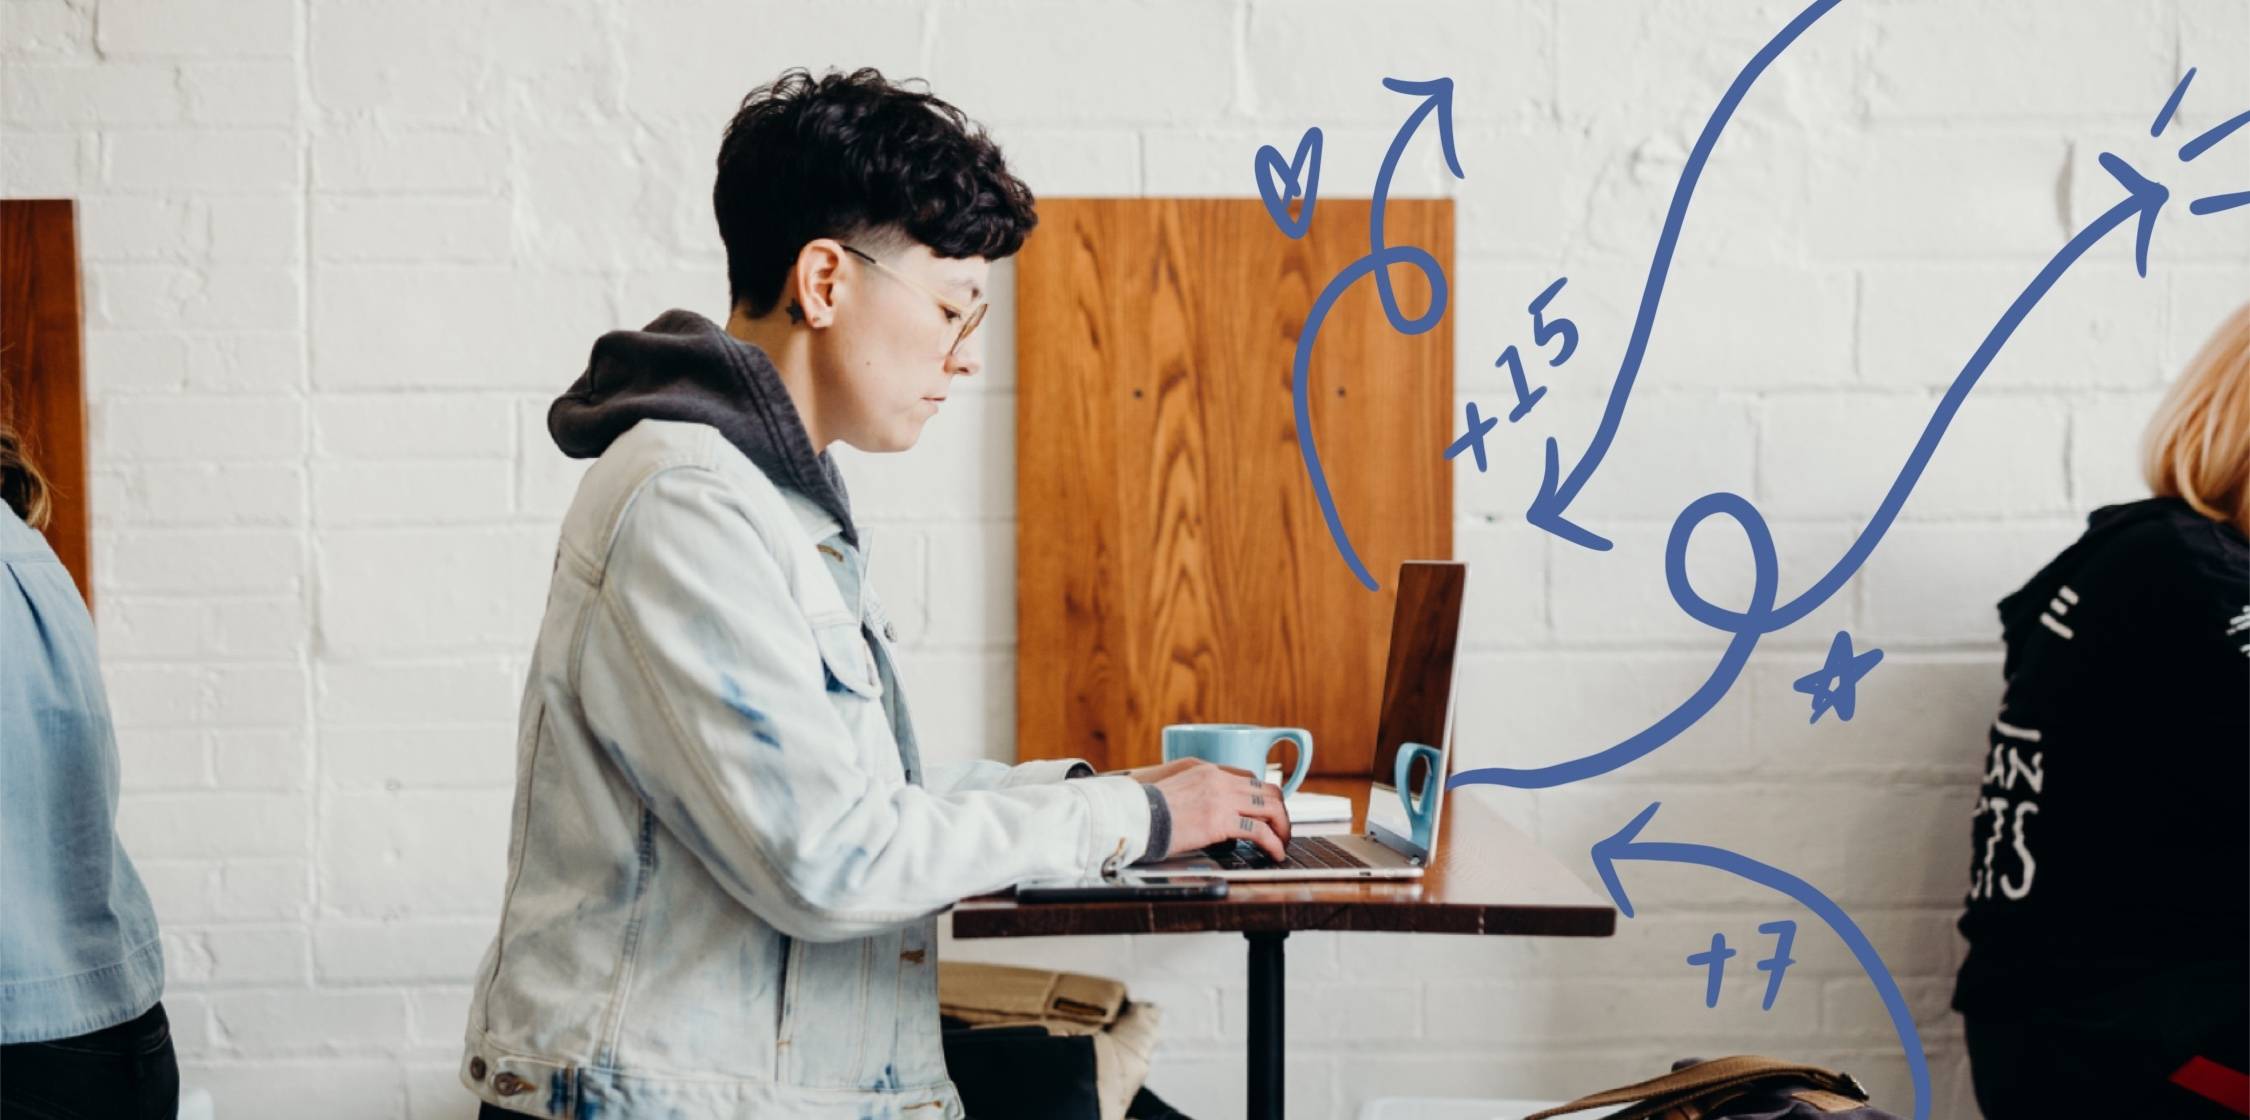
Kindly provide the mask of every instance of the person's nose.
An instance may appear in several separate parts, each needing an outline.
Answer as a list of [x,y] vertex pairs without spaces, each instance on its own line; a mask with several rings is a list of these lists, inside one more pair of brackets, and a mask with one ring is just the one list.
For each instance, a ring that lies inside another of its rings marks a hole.
[[954,349],[946,367],[948,373],[963,376],[972,376],[982,371],[984,354],[981,339],[972,336]]

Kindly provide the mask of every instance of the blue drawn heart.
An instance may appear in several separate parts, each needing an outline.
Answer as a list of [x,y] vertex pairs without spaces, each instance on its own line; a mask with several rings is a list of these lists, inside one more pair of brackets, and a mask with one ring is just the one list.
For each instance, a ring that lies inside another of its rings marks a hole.
[[[1323,139],[1318,126],[1308,129],[1300,140],[1294,155],[1285,166],[1279,151],[1271,145],[1262,145],[1256,154],[1255,167],[1258,189],[1268,214],[1282,232],[1291,239],[1301,238],[1309,228],[1315,205]],[[1299,214],[1294,220],[1289,216],[1288,203],[1302,195],[1303,203]]]

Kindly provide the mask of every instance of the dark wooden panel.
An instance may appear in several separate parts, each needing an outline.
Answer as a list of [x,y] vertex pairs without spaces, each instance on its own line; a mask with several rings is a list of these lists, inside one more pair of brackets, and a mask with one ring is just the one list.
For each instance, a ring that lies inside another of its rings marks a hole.
[[45,534],[92,609],[90,526],[87,480],[86,425],[82,370],[83,334],[74,201],[65,199],[0,201],[0,414],[24,436],[25,453],[37,464],[52,487],[53,512]]
[[[1615,928],[1616,910],[1486,803],[1484,790],[1468,787],[1448,793],[1437,861],[1419,881],[1231,883],[1228,898],[1218,901],[1079,903],[1018,905],[1009,895],[965,899],[952,913],[953,935],[960,938],[1145,933],[1338,930],[1538,936],[1610,936]],[[1355,823],[1363,826],[1367,780],[1313,779],[1305,788],[1352,797]]]
[[[1441,456],[1452,420],[1452,317],[1412,338],[1391,329],[1370,279],[1338,300],[1321,333],[1310,376],[1314,431],[1340,514],[1362,559],[1385,587],[1371,594],[1357,582],[1333,546],[1298,454],[1290,369],[1305,315],[1325,282],[1367,250],[1370,207],[1365,200],[1321,199],[1312,232],[1297,242],[1279,235],[1256,199],[1045,199],[1018,266],[1018,752],[1022,759],[1083,756],[1108,769],[1158,761],[1161,727],[1172,722],[1245,722],[1306,727],[1316,738],[1316,773],[1366,773],[1371,760],[1396,572],[1400,560],[1451,557],[1451,471]],[[1448,199],[1391,202],[1385,224],[1390,241],[1422,246],[1451,270],[1453,211]],[[1430,293],[1418,270],[1393,271],[1402,310],[1419,313]]]

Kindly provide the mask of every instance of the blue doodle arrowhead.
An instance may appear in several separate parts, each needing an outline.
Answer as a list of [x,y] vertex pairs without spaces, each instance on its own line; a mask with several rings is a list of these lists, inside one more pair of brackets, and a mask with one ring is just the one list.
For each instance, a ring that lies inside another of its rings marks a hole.
[[2168,188],[2145,177],[2117,156],[2105,151],[2099,154],[2098,161],[2127,191],[2127,198],[2120,204],[2128,215],[2137,212],[2138,220],[2135,248],[2135,262],[2138,275],[2144,279],[2147,274],[2147,253],[2156,217],[2169,196]]
[[1560,482],[1559,445],[1552,436],[1546,439],[1544,467],[1539,489],[1526,512],[1527,522],[1560,538],[1595,551],[1606,551],[1612,547],[1611,541],[1568,520],[1565,514],[1576,493],[1575,486],[1566,495]]
[[1395,169],[1396,159],[1424,119],[1435,112],[1442,153],[1449,170],[1455,178],[1465,178],[1456,155],[1453,120],[1453,82],[1448,76],[1419,81],[1385,77],[1381,83],[1390,90],[1424,99],[1406,119],[1394,137],[1389,155],[1379,177],[1379,195],[1387,196],[1390,173]]
[[1620,912],[1630,919],[1636,914],[1619,880],[1616,863],[1631,860],[1692,864],[1726,872],[1780,892],[1822,919],[1853,953],[1881,997],[1902,1046],[1915,1092],[1914,1120],[1928,1120],[1933,1102],[1927,1056],[1908,1005],[1894,978],[1865,934],[1842,908],[1803,879],[1738,853],[1706,845],[1638,840],[1638,836],[1662,804],[1655,801],[1614,834],[1592,845],[1591,853],[1598,874]]
[[1793,685],[1793,689],[1811,697],[1811,723],[1816,723],[1823,714],[1833,708],[1841,720],[1849,722],[1855,713],[1856,684],[1883,659],[1883,650],[1873,649],[1854,655],[1849,632],[1840,630],[1836,633],[1824,664],[1818,670],[1797,679]]
[[[1269,216],[1288,238],[1297,239],[1303,237],[1310,225],[1316,200],[1324,135],[1318,127],[1311,127],[1303,134],[1292,158],[1285,165],[1278,150],[1270,145],[1261,146],[1255,155],[1254,170],[1259,192]],[[1288,203],[1301,196],[1304,200],[1298,216],[1292,220],[1288,212]]]
[[1635,917],[1635,911],[1621,883],[1614,865],[1618,859],[1632,858],[1629,853],[1635,839],[1660,807],[1661,802],[1654,802],[1617,832],[1593,845],[1591,854],[1598,875],[1621,913],[1628,919]]

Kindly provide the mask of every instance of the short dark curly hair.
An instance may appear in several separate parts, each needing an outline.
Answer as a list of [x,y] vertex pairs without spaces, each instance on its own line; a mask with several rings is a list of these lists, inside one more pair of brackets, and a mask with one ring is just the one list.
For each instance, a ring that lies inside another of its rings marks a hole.
[[882,249],[902,248],[907,237],[942,257],[999,259],[1015,253],[1036,223],[1032,191],[1008,170],[997,145],[956,107],[930,94],[918,78],[894,84],[873,67],[816,77],[798,67],[748,94],[724,134],[717,161],[714,208],[727,255],[731,302],[757,317],[774,309],[785,277],[805,243],[820,237],[861,238]]

